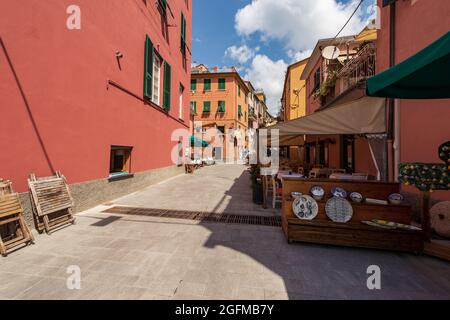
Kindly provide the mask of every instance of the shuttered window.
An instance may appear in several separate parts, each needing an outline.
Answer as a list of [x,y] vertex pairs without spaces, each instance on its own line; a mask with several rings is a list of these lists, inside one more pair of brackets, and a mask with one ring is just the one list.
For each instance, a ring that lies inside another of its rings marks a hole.
[[196,114],[197,112],[197,105],[196,101],[191,101],[190,103],[191,113]]
[[241,105],[238,105],[238,115],[239,117],[242,116],[242,110]]
[[180,28],[181,33],[181,37],[180,42],[181,42],[180,46],[182,54],[185,55],[186,53],[186,20],[182,12],[181,15]]
[[166,16],[167,8],[167,0],[158,0],[157,3],[158,3],[158,7],[160,11],[163,16]]
[[218,81],[218,89],[221,90],[225,90],[226,86],[226,82],[225,79],[221,78]]
[[196,91],[197,89],[197,80],[195,79],[191,79],[191,91]]
[[203,106],[203,112],[205,113],[209,113],[211,110],[211,102],[209,101],[204,101]]
[[225,101],[218,101],[218,107],[217,112],[222,113],[226,112],[225,111]]
[[211,79],[204,79],[204,91],[210,91],[211,89]]
[[147,34],[145,44],[145,55],[144,78],[144,98],[151,100],[152,100],[153,80],[153,69],[154,71],[153,63],[154,59],[153,57],[154,53],[153,49],[153,45],[150,39]]
[[171,66],[166,62],[164,62],[164,85],[163,104],[163,108],[168,111],[170,110],[171,90]]

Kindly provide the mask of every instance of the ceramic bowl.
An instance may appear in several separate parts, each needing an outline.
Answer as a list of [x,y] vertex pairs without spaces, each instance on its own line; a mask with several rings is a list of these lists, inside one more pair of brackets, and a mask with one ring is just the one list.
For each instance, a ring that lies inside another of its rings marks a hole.
[[334,197],[347,198],[347,193],[343,188],[337,187],[333,187],[331,190],[331,192]]
[[300,197],[301,195],[302,197],[302,193],[300,192],[291,192],[291,196],[295,199]]
[[356,192],[352,192],[350,195],[350,199],[354,202],[357,203],[361,203],[363,199],[363,197],[360,193]]
[[313,186],[310,191],[312,195],[312,197],[316,200],[322,200],[324,198],[325,194],[325,192],[323,188],[319,186]]
[[388,199],[390,203],[395,205],[399,205],[403,202],[404,198],[404,196],[398,193],[393,193],[389,195]]

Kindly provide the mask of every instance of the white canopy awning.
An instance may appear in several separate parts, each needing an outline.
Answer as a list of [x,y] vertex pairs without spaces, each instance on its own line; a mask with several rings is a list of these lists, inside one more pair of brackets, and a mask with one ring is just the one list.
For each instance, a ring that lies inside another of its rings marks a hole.
[[364,97],[359,99],[328,108],[322,111],[319,111],[307,116],[285,122],[281,122],[274,126],[268,127],[268,129],[279,129],[280,138],[284,136],[313,135],[348,134],[377,134],[386,132],[386,104],[384,98]]

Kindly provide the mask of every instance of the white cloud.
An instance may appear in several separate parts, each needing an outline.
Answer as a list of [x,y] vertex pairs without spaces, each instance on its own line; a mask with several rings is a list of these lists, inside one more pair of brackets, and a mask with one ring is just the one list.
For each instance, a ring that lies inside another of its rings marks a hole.
[[263,89],[267,98],[267,105],[271,114],[276,115],[279,110],[280,102],[283,89],[285,74],[288,65],[282,60],[274,61],[265,55],[257,54],[253,59],[250,65],[246,70],[245,78],[251,81],[254,87],[258,89]]
[[246,63],[255,56],[255,53],[259,50],[258,46],[255,50],[250,48],[246,45],[239,46],[241,47],[233,46],[229,47],[225,52],[225,56],[226,56],[234,60],[235,60],[241,64],[245,64]]
[[[259,32],[260,38],[268,40],[275,39],[283,41],[286,46],[286,50],[300,51],[311,50],[319,39],[334,37],[353,12],[359,0],[352,0],[345,4],[331,0],[279,0],[275,1],[271,0],[252,0],[252,2],[238,11],[235,17],[235,27],[238,33],[243,36],[249,36]],[[361,31],[367,22],[363,17],[365,13],[360,9],[344,30],[341,35],[345,35],[354,34]]]
[[312,49],[301,51],[297,51],[290,49],[286,51],[287,55],[291,60],[291,63],[294,63],[310,57],[312,53]]

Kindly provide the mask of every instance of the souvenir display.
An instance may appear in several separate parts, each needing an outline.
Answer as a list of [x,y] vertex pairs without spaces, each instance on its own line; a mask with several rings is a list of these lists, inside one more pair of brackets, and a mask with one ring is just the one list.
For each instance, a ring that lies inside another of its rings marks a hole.
[[314,199],[317,200],[322,200],[324,197],[325,196],[325,192],[323,188],[319,186],[313,186],[311,189],[311,193]]
[[300,219],[305,220],[311,220],[315,218],[317,216],[318,212],[318,205],[316,201],[311,197],[306,195],[303,195],[295,199],[292,206],[294,214]]
[[388,199],[390,203],[395,205],[399,205],[403,202],[404,198],[403,195],[402,195],[398,193],[393,193],[389,195]]
[[333,187],[331,190],[331,192],[334,197],[347,198],[347,193],[343,188],[337,187]]
[[366,198],[365,201],[366,203],[370,204],[387,205],[389,204],[389,202],[385,200],[374,199],[370,198]]
[[372,222],[381,226],[390,227],[390,228],[407,230],[411,230],[420,231],[421,229],[417,227],[411,225],[407,225],[390,221],[373,219],[375,220],[371,220]]
[[351,220],[353,213],[353,209],[350,203],[345,198],[335,196],[327,201],[325,208],[326,214],[332,221],[337,222],[345,223]]
[[291,192],[291,195],[294,199],[299,197],[303,194],[300,192]]
[[362,194],[361,194],[357,192],[353,192],[350,194],[350,198],[353,202],[360,203],[362,202],[363,198]]

